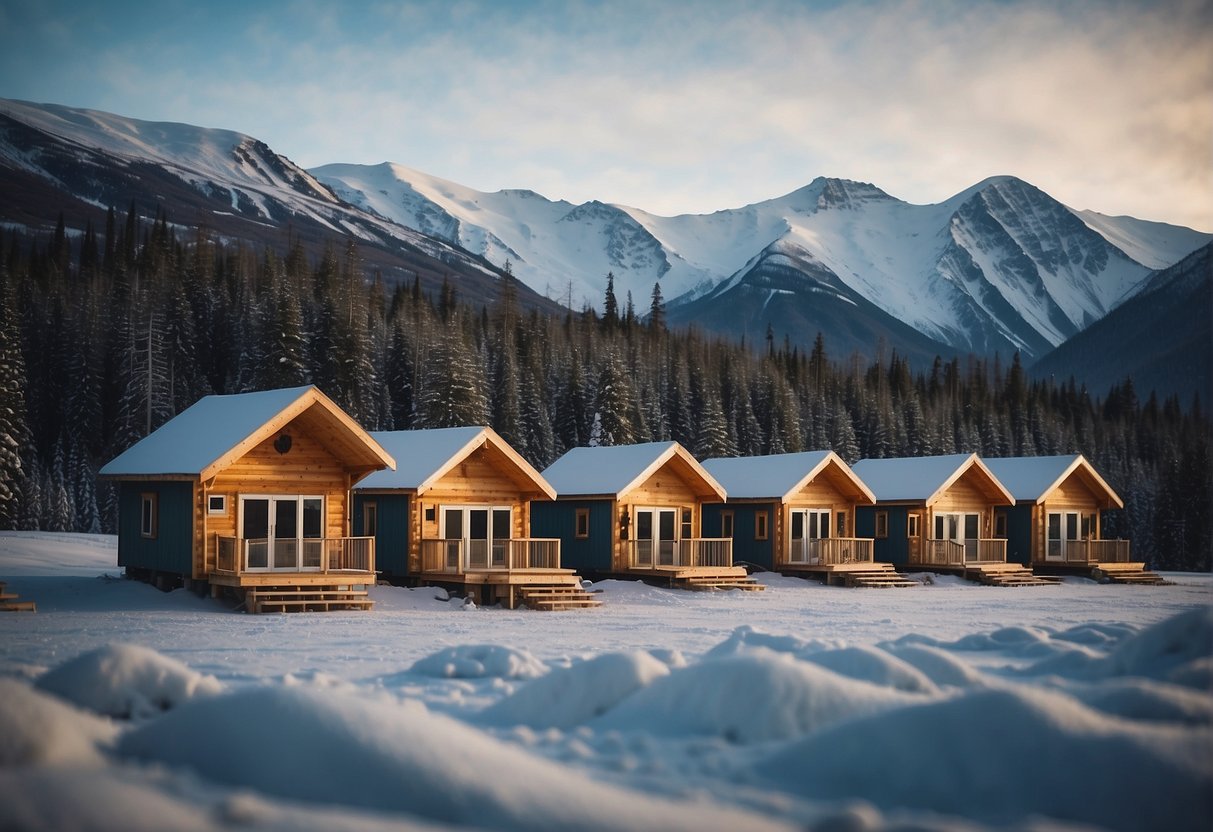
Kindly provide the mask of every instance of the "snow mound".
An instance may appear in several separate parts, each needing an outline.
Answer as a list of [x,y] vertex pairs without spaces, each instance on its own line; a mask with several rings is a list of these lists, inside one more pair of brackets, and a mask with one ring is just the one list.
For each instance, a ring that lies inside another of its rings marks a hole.
[[1140,678],[1127,678],[1107,681],[1081,688],[1071,688],[1067,692],[1098,711],[1131,720],[1169,722],[1196,725],[1213,725],[1213,697],[1184,687]]
[[100,714],[125,719],[137,719],[149,717],[196,697],[213,695],[222,691],[222,685],[214,677],[197,673],[178,661],[141,646],[125,644],[111,644],[79,656],[47,672],[36,681],[36,687]]
[[190,703],[128,732],[117,746],[121,755],[190,769],[208,780],[290,800],[404,813],[442,823],[472,826],[491,820],[493,828],[518,830],[625,829],[784,828],[751,814],[709,803],[665,801],[596,782],[586,776],[493,739],[476,729],[432,712],[417,702],[398,704],[373,701],[338,692],[293,687],[248,689]]
[[917,701],[917,697],[837,675],[827,669],[767,650],[751,649],[741,655],[707,659],[654,681],[593,723],[594,728],[647,732],[659,736],[716,736],[735,743],[750,743],[798,737],[834,723]]
[[508,647],[493,645],[466,645],[447,648],[419,660],[412,665],[410,672],[428,677],[474,679],[478,678],[535,679],[548,673],[548,667],[528,652]]
[[670,667],[645,651],[632,653],[608,653],[570,667],[555,670],[543,677],[527,683],[513,694],[499,701],[481,713],[479,721],[494,725],[523,725],[535,728],[572,728],[605,713],[636,691],[670,673]]
[[1038,815],[1095,824],[1126,832],[1197,827],[1213,813],[1213,761],[1208,752],[1213,730],[1183,726],[1140,725],[1101,715],[1062,693],[1029,689],[980,690],[955,698],[879,714],[828,729],[780,750],[758,765],[756,774],[786,791],[807,798],[862,797],[884,808],[907,807],[959,815],[996,824],[1019,822]]
[[925,674],[910,664],[882,650],[866,646],[855,646],[811,654],[803,657],[805,661],[820,665],[840,675],[911,693],[938,693],[938,688]]
[[839,647],[837,643],[818,640],[805,640],[789,635],[776,635],[760,631],[747,624],[736,628],[728,638],[704,654],[709,657],[717,657],[737,655],[754,648],[758,648],[803,658],[815,652]]
[[52,697],[41,693],[18,681],[0,678],[0,770],[11,767],[67,764],[93,766],[100,765],[104,762],[98,746],[111,742],[117,733],[117,728],[108,721],[78,710]]
[[1147,628],[1121,642],[1109,655],[1104,673],[1109,676],[1126,675],[1142,676],[1155,679],[1166,679],[1183,671],[1190,663],[1207,661],[1213,654],[1213,606],[1205,606],[1172,617]]
[[942,649],[923,645],[906,644],[898,646],[883,646],[886,650],[899,659],[917,669],[938,686],[963,688],[987,686],[987,680],[979,671]]

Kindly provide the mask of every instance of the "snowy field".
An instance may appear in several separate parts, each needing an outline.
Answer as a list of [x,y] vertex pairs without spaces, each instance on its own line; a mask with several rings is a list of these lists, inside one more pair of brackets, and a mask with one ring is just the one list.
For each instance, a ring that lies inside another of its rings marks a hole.
[[113,537],[0,532],[0,578],[39,612],[0,615],[0,830],[85,830],[676,829],[955,830],[988,829],[1208,830],[1213,822],[1213,575],[1174,575],[1170,587],[1121,587],[1072,578],[1055,587],[989,589],[946,577],[906,590],[851,590],[764,574],[765,593],[692,593],[612,580],[596,584],[605,605],[597,610],[556,613],[467,608],[434,589],[374,588],[374,611],[250,616],[182,590],[166,593],[118,577]]

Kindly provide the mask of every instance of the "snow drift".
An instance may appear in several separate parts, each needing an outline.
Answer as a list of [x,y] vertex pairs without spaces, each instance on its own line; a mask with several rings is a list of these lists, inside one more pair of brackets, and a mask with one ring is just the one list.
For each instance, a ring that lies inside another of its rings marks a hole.
[[108,721],[80,711],[52,697],[32,689],[23,683],[7,679],[0,679],[0,769],[11,767],[54,765],[99,766],[104,762],[99,747],[112,741],[118,729]]
[[1213,732],[1208,728],[1136,724],[1099,714],[1071,698],[1055,692],[1025,688],[975,691],[953,700],[938,701],[860,719],[820,732],[773,754],[756,768],[759,776],[791,793],[810,798],[862,797],[883,808],[912,807],[965,816],[996,824],[1018,823],[1037,815],[1096,824],[1127,832],[1196,828],[1213,815]]
[[294,687],[252,689],[190,703],[127,733],[117,747],[123,756],[187,768],[212,781],[289,799],[411,814],[443,823],[478,825],[488,820],[497,829],[701,829],[714,825],[754,829],[783,827],[746,813],[715,805],[665,802],[609,786],[499,742],[455,720],[435,714],[416,702],[397,704],[369,701],[347,694]]
[[222,690],[222,685],[213,677],[197,673],[179,662],[148,648],[129,644],[111,644],[79,656],[42,675],[36,682],[37,687],[99,714],[120,718],[140,719],[152,716],[196,697],[214,695]]
[[410,669],[411,673],[439,678],[477,679],[481,678],[526,679],[538,678],[548,672],[548,667],[526,651],[495,645],[466,645],[444,649],[417,661]]

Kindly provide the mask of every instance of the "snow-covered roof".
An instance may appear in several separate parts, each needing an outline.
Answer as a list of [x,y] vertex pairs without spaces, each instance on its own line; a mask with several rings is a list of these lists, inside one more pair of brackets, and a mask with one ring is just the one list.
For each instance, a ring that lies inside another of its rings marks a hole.
[[955,454],[942,456],[865,459],[858,462],[851,468],[874,494],[878,502],[922,502],[927,505],[934,503],[947,489],[968,470],[975,468],[980,472],[990,494],[1009,504],[1014,502],[1012,495],[975,454]]
[[381,489],[406,490],[423,493],[454,467],[475,451],[487,444],[509,460],[517,475],[515,479],[524,480],[534,485],[536,490],[554,499],[555,491],[541,474],[523,458],[498,434],[489,427],[472,426],[402,431],[372,432],[371,436],[385,448],[397,461],[396,469],[378,471],[365,478],[357,487],[361,490]]
[[867,487],[834,452],[826,450],[736,458],[715,458],[704,460],[703,467],[722,484],[732,499],[789,499],[823,471],[832,465],[845,476],[864,497],[866,502],[874,502],[875,498]]
[[353,455],[358,465],[375,469],[394,466],[393,458],[331,400],[315,387],[308,386],[228,395],[205,396],[101,468],[100,475],[118,477],[161,476],[198,476],[206,480],[311,407],[317,408],[327,421],[339,427],[337,435],[344,439],[343,450]]
[[1039,503],[1044,501],[1051,492],[1076,471],[1081,471],[1087,483],[1104,492],[1110,504],[1119,507],[1123,507],[1123,501],[1081,454],[1055,456],[1002,458],[987,458],[984,462],[1015,498],[1016,502],[1027,501]]
[[725,488],[679,443],[670,441],[629,445],[585,447],[571,449],[544,471],[543,475],[560,496],[612,496],[619,500],[629,491],[642,483],[663,465],[672,460],[679,460],[684,475],[697,492],[724,501],[728,495]]

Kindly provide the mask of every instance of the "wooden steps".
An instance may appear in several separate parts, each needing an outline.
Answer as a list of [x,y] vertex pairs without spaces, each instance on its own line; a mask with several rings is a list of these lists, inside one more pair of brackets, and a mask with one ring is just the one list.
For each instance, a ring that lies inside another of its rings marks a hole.
[[762,591],[767,588],[750,576],[710,575],[691,575],[671,578],[671,587],[697,591],[736,590],[749,591]]
[[516,588],[520,602],[529,608],[534,610],[555,611],[594,608],[602,605],[602,601],[582,588],[580,584],[564,583],[553,583],[549,584],[537,584],[521,585]]
[[888,563],[872,563],[856,569],[837,570],[829,574],[831,579],[840,579],[845,586],[856,588],[906,588],[919,586],[918,582],[901,573],[897,572],[893,565]]
[[965,577],[976,580],[984,585],[1004,587],[1045,586],[1053,586],[1060,583],[1060,577],[1036,575],[1029,567],[1016,563],[1002,563],[998,564],[979,564],[966,568]]
[[245,610],[250,613],[298,611],[361,610],[370,610],[374,603],[369,597],[367,590],[363,589],[318,586],[314,587],[259,587],[247,589],[245,596]]
[[1105,563],[1096,565],[1092,570],[1091,576],[1100,582],[1138,585],[1166,585],[1170,583],[1154,572],[1146,570],[1144,562],[1129,563]]
[[34,601],[29,600],[21,601],[18,594],[7,592],[7,582],[0,582],[0,611],[22,612],[20,611],[36,612],[36,605]]

